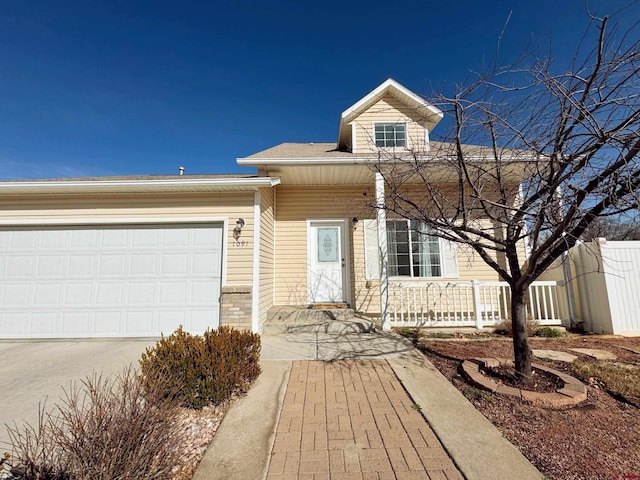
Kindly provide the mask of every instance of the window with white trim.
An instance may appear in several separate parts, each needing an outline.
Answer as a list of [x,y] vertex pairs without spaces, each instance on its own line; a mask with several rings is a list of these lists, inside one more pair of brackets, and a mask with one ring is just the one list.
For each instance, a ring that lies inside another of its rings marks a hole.
[[374,125],[375,141],[376,146],[385,148],[392,147],[404,147],[407,145],[406,138],[406,123],[377,123]]
[[430,234],[428,228],[424,223],[413,220],[400,219],[387,221],[388,275],[394,277],[398,276],[405,277],[443,277],[443,261],[439,238]]

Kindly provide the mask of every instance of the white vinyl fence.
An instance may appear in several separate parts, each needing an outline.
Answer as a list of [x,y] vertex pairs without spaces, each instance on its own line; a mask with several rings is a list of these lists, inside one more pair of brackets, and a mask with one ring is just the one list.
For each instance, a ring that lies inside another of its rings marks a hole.
[[626,335],[640,335],[640,241],[611,241],[601,238],[574,246],[569,255],[574,265],[574,275],[573,282],[579,294],[581,314],[585,330],[593,332]]
[[[391,323],[393,327],[409,326],[450,327],[477,327],[496,325],[510,319],[510,291],[507,282],[428,282],[422,281],[404,282],[391,281],[389,287],[389,300],[391,312]],[[557,325],[561,323],[558,308],[558,281],[538,281],[533,283],[529,289],[527,299],[527,316],[542,325]]]

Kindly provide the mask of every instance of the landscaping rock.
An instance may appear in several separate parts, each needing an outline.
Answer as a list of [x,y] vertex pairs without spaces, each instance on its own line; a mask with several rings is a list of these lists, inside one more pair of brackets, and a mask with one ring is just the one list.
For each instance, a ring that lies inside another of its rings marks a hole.
[[617,345],[618,347],[635,353],[640,354],[640,347],[627,346],[623,345]]
[[614,360],[618,357],[616,355],[608,351],[599,349],[577,348],[572,348],[569,350],[589,356],[598,360]]
[[542,359],[545,359],[561,361],[571,363],[578,358],[574,355],[570,354],[566,352],[560,351],[540,349],[533,349],[532,351],[535,356]]

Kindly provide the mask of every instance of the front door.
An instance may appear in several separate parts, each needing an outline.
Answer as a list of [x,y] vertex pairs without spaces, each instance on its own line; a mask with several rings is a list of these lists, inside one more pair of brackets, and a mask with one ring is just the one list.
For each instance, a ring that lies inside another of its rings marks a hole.
[[309,222],[308,237],[308,303],[346,303],[346,255],[347,250],[345,246],[345,221],[313,221]]

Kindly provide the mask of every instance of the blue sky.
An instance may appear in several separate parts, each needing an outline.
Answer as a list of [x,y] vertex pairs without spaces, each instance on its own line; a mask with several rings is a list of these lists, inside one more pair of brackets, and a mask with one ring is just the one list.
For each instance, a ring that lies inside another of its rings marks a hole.
[[[547,47],[553,37],[553,55],[561,64],[574,50],[586,24],[583,0],[483,1],[443,1],[408,0],[404,2],[352,1],[195,2],[191,1],[0,0],[0,179],[71,177],[107,175],[174,174],[182,164],[188,173],[251,173],[249,169],[236,166],[234,160],[283,142],[336,141],[339,114],[390,76],[420,95],[446,92],[494,57],[497,39],[510,12],[511,16],[501,45],[501,58],[512,58],[529,42]],[[602,15],[626,3],[621,0],[592,0],[589,8]],[[627,22],[640,19],[640,5],[636,4],[624,13]]]

